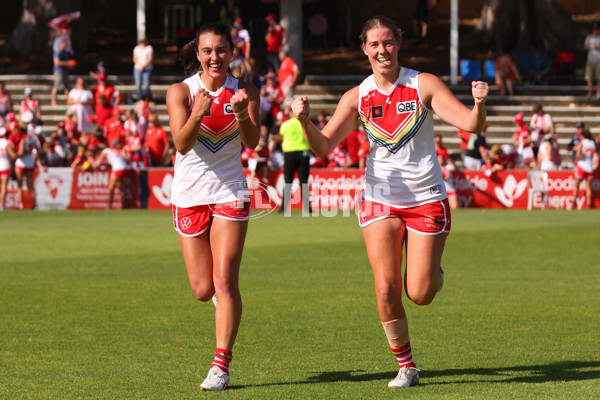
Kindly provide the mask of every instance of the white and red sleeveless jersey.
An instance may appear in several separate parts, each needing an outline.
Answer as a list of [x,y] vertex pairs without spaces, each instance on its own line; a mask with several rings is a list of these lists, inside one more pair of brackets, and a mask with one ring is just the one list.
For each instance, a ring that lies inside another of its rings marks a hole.
[[40,143],[38,137],[32,134],[28,134],[23,140],[25,141],[24,148],[24,152],[23,156],[17,158],[15,162],[15,166],[22,168],[35,168],[35,164],[36,156],[40,154],[41,150]]
[[596,152],[596,145],[594,141],[589,139],[583,138],[581,143],[582,145],[580,153],[580,157],[577,162],[577,166],[583,170],[588,173],[593,173],[594,169],[594,155]]
[[[209,91],[213,101],[209,115],[204,117],[197,137],[197,141],[192,150],[185,154],[177,152],[174,168],[174,178],[171,191],[171,203],[179,207],[190,207],[203,204],[224,203],[239,200],[249,200],[249,195],[240,157],[242,147],[239,132],[239,125],[234,115],[230,100],[233,95],[238,89],[238,79],[228,76],[223,86],[214,92]],[[193,105],[195,95],[200,88],[207,90],[200,78],[199,73],[183,81],[189,88],[192,101],[190,111]]]
[[[121,171],[130,169],[129,164],[123,156],[119,150],[112,148],[106,148],[101,152],[106,154],[107,161],[113,171]],[[125,150],[120,150],[123,151]]]
[[3,137],[0,137],[0,172],[6,171],[10,171],[11,169],[11,160],[7,150],[7,146],[10,144],[9,140]]
[[392,87],[387,92],[378,88],[372,75],[364,80],[359,87],[359,115],[370,143],[370,153],[367,158],[365,174],[364,195],[366,199],[401,207],[412,207],[445,199],[447,195],[443,182],[442,173],[436,154],[433,129],[433,112],[422,103],[418,83],[418,71],[401,68],[398,78]]

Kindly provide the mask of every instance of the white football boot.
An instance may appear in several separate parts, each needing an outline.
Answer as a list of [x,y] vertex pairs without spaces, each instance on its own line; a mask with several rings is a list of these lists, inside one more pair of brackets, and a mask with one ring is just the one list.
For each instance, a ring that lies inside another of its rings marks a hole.
[[207,378],[202,382],[201,387],[201,391],[219,391],[224,390],[227,386],[229,382],[229,375],[224,371],[218,367],[214,366],[209,370]]
[[419,371],[417,368],[409,367],[401,367],[396,378],[388,383],[388,387],[395,388],[403,388],[418,385],[419,383]]

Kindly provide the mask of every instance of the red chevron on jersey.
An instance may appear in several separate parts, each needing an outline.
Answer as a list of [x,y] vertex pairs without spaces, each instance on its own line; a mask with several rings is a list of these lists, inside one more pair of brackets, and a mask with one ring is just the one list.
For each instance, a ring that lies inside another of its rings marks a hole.
[[427,117],[428,111],[420,102],[417,89],[398,84],[389,94],[384,94],[375,88],[362,97],[361,102],[360,116],[368,136],[374,141],[387,148],[390,152],[395,153],[409,141],[413,138]]
[[226,88],[213,97],[213,103],[209,114],[203,118],[198,136],[198,141],[208,148],[211,152],[215,153],[226,144],[239,135],[239,125],[236,120],[230,103],[230,99],[234,93],[233,89]]

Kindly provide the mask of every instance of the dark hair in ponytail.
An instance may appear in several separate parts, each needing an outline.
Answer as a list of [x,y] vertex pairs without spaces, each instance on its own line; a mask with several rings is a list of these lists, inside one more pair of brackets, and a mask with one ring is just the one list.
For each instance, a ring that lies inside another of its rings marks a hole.
[[196,31],[194,39],[182,47],[180,51],[180,57],[181,63],[184,69],[184,74],[187,76],[193,75],[202,69],[201,65],[197,57],[199,39],[200,35],[207,33],[211,33],[225,37],[229,45],[230,50],[233,51],[233,42],[229,28],[225,24],[218,22],[211,22],[203,25]]

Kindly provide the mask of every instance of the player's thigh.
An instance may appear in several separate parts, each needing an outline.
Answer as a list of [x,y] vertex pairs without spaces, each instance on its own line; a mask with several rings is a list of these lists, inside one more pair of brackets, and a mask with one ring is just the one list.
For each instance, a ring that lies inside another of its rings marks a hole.
[[213,279],[216,285],[237,285],[239,272],[248,224],[248,220],[234,220],[217,217],[214,217],[210,231],[210,239],[211,251],[213,259]]
[[406,271],[405,275],[406,287],[407,292],[427,285],[436,286],[439,274],[439,270],[446,240],[448,233],[442,233],[434,235],[429,235],[407,230],[406,247]]
[[374,275],[376,290],[382,290],[387,287],[393,286],[401,290],[402,284],[401,268],[403,243],[406,232],[405,223],[399,218],[391,217],[376,221],[368,225],[363,228],[363,235],[365,242],[368,256]]

